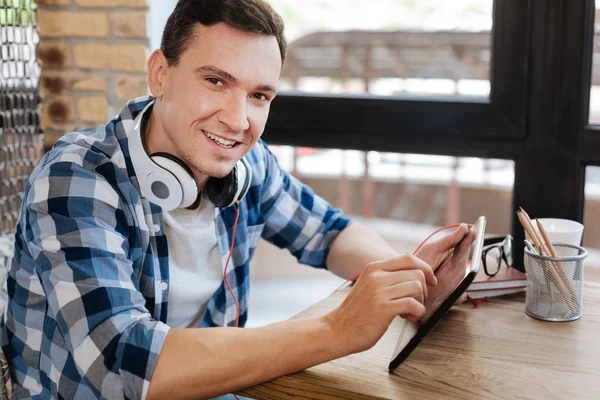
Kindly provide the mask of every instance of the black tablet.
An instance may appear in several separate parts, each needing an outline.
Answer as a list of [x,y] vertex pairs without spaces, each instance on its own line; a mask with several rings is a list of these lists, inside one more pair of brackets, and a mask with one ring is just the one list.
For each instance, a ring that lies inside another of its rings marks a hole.
[[388,370],[393,371],[401,364],[448,311],[466,290],[476,276],[480,266],[486,221],[485,217],[481,216],[472,226],[467,234],[437,270],[435,274],[438,281],[437,285],[429,289],[428,296],[424,304],[426,309],[425,313],[416,323],[405,320]]

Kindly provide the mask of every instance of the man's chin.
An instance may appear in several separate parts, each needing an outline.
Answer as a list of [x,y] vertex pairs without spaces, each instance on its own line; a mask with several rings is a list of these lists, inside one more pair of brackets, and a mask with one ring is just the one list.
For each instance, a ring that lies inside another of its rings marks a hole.
[[233,170],[233,166],[232,168],[226,169],[222,169],[218,168],[214,169],[208,169],[198,168],[197,170],[202,174],[208,177],[209,178],[216,178],[218,179],[226,177]]
[[208,175],[209,177],[210,178],[214,178],[218,179],[225,178],[231,171],[227,172],[224,172],[216,173]]

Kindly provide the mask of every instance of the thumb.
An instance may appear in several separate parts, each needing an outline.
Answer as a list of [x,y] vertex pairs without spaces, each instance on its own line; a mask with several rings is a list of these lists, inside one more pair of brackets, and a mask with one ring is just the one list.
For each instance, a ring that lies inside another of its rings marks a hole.
[[455,247],[465,236],[468,232],[469,229],[466,223],[461,223],[452,233],[440,239],[437,243],[437,250],[441,252],[447,251]]

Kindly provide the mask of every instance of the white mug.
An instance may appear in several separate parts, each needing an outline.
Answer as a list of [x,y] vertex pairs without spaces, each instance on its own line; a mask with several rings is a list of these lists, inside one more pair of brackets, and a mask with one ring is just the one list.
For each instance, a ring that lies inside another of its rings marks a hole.
[[[549,239],[553,243],[563,243],[580,246],[582,241],[584,227],[581,223],[572,220],[555,218],[538,218],[539,221],[542,225]],[[532,221],[535,229],[538,230],[535,221]],[[531,243],[531,239],[526,235],[528,239]]]

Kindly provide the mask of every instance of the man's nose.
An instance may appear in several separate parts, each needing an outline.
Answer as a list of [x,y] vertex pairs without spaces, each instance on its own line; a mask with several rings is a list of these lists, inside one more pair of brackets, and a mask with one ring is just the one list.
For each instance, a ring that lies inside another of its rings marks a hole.
[[227,126],[230,131],[236,133],[243,132],[249,128],[248,111],[247,109],[248,105],[246,98],[231,97],[225,104],[221,111],[219,112],[218,117],[219,121]]

